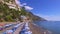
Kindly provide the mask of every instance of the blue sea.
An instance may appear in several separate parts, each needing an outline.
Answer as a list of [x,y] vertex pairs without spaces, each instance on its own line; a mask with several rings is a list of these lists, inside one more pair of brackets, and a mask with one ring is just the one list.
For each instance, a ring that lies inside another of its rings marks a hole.
[[34,23],[40,27],[42,27],[52,32],[52,34],[60,34],[60,21],[35,21]]

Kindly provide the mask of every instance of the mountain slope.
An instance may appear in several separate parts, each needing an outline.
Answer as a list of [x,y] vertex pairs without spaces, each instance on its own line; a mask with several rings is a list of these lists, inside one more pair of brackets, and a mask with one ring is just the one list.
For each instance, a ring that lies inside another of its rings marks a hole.
[[42,18],[35,15],[28,11],[26,11],[24,7],[19,7],[16,3],[15,1],[11,0],[0,0],[0,22],[6,22],[4,21],[12,22],[17,21],[21,21],[21,15],[28,16],[34,21],[37,20],[43,21],[46,20]]

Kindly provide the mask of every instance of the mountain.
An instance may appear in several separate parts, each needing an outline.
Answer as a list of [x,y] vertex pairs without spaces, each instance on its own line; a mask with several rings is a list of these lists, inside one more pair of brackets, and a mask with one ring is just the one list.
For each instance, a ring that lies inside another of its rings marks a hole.
[[47,20],[43,18],[35,15],[31,12],[26,12],[28,13],[28,17],[29,15],[33,21],[45,21]]
[[[47,21],[47,20],[43,18],[33,14],[32,12],[25,10],[25,9],[24,7],[21,8],[24,9],[23,11],[25,12],[22,12],[23,15],[31,17],[29,18],[32,19],[34,21]],[[21,11],[22,11],[22,10],[21,10]]]
[[16,2],[16,0],[0,0],[0,22],[6,22],[6,21],[10,22],[21,21],[21,15],[28,16],[34,21],[37,20],[44,21],[46,20],[42,18],[37,16],[30,12],[26,10],[25,9],[24,7],[20,7]]

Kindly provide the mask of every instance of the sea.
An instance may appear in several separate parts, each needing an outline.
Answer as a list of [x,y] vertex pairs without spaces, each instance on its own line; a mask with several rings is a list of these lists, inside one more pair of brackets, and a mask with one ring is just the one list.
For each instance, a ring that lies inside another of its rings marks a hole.
[[60,34],[60,21],[34,21],[34,23],[40,27],[44,27],[43,28],[48,30],[52,32],[52,34]]

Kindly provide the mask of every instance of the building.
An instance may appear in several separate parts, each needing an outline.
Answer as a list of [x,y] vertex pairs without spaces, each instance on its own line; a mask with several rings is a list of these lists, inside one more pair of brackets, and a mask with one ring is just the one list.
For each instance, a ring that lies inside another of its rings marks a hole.
[[20,11],[21,7],[20,9],[20,2],[17,0],[0,0],[0,2],[7,4],[10,9],[15,9]]

